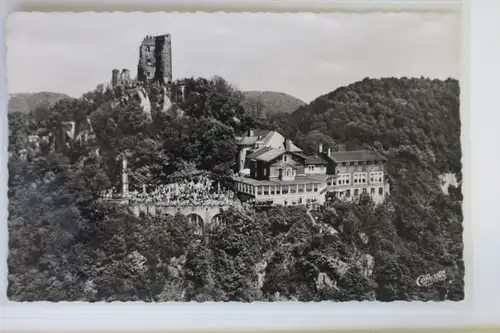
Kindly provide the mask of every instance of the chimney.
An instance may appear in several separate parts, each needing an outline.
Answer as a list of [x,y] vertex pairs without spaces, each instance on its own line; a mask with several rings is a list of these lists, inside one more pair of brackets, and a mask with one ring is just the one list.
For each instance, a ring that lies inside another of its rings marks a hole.
[[124,155],[123,157],[122,160],[122,196],[124,197],[128,197],[129,188],[127,187],[129,186],[128,181],[128,176],[127,159]]
[[331,148],[328,148],[328,154],[327,152],[329,158],[330,156],[331,158]]
[[323,151],[323,144],[321,143],[319,143],[318,153],[321,154]]
[[291,149],[291,141],[289,139],[285,139],[285,149],[288,151],[292,150]]

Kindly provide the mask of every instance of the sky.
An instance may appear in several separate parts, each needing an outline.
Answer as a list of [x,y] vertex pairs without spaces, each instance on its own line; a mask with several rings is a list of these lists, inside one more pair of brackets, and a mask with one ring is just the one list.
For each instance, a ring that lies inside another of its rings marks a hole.
[[455,14],[421,13],[334,13],[328,14],[296,13],[288,14],[272,13],[138,13],[16,13],[9,16],[7,23],[7,69],[9,93],[49,91],[63,93],[77,97],[103,83],[111,81],[111,70],[127,68],[136,76],[140,44],[145,36],[170,33],[172,37],[173,78],[221,76],[241,90],[263,90],[284,92],[308,102],[339,87],[353,83],[367,77],[427,77],[445,79],[449,77],[460,78],[460,30],[459,17]]

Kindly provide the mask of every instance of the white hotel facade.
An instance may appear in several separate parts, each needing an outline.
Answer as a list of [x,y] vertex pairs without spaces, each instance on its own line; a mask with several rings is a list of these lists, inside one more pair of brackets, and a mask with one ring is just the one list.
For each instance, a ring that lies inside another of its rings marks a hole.
[[238,160],[239,170],[239,175],[234,177],[234,188],[243,200],[248,200],[263,204],[274,205],[288,205],[313,203],[318,204],[324,204],[328,197],[334,197],[345,200],[351,200],[359,198],[363,194],[369,194],[375,203],[381,203],[389,192],[389,186],[386,175],[386,158],[377,152],[368,150],[333,152],[329,149],[325,152],[320,143],[317,155],[307,155],[290,141],[276,131],[253,130],[248,132],[246,136],[238,138],[239,154]]

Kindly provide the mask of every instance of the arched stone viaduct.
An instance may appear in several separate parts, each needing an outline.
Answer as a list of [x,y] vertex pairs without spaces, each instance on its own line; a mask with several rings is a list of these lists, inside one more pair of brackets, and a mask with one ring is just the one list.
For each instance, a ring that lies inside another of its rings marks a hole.
[[208,226],[221,223],[221,212],[230,208],[232,206],[182,206],[166,205],[155,203],[140,203],[128,202],[125,200],[117,200],[115,203],[128,206],[136,216],[140,216],[141,213],[148,214],[155,216],[167,215],[174,216],[178,213],[187,217],[191,223],[193,223],[197,228],[198,232],[203,233]]

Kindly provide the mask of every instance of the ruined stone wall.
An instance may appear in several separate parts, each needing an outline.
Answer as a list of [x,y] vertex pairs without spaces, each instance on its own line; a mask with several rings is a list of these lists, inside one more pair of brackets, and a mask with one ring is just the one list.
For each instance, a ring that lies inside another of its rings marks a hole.
[[138,80],[145,82],[150,80],[154,78],[156,70],[155,44],[155,38],[151,36],[146,36],[141,44],[140,49],[138,69]]
[[156,65],[157,63],[156,72],[156,78],[159,80],[163,80],[162,82],[170,84],[172,81],[172,65],[171,42],[171,36],[169,34],[165,35],[156,37]]
[[163,83],[172,83],[172,77],[171,46],[171,38],[169,34],[156,36],[146,36],[140,46],[140,51],[138,69],[138,80],[145,82],[153,80],[157,80]]

